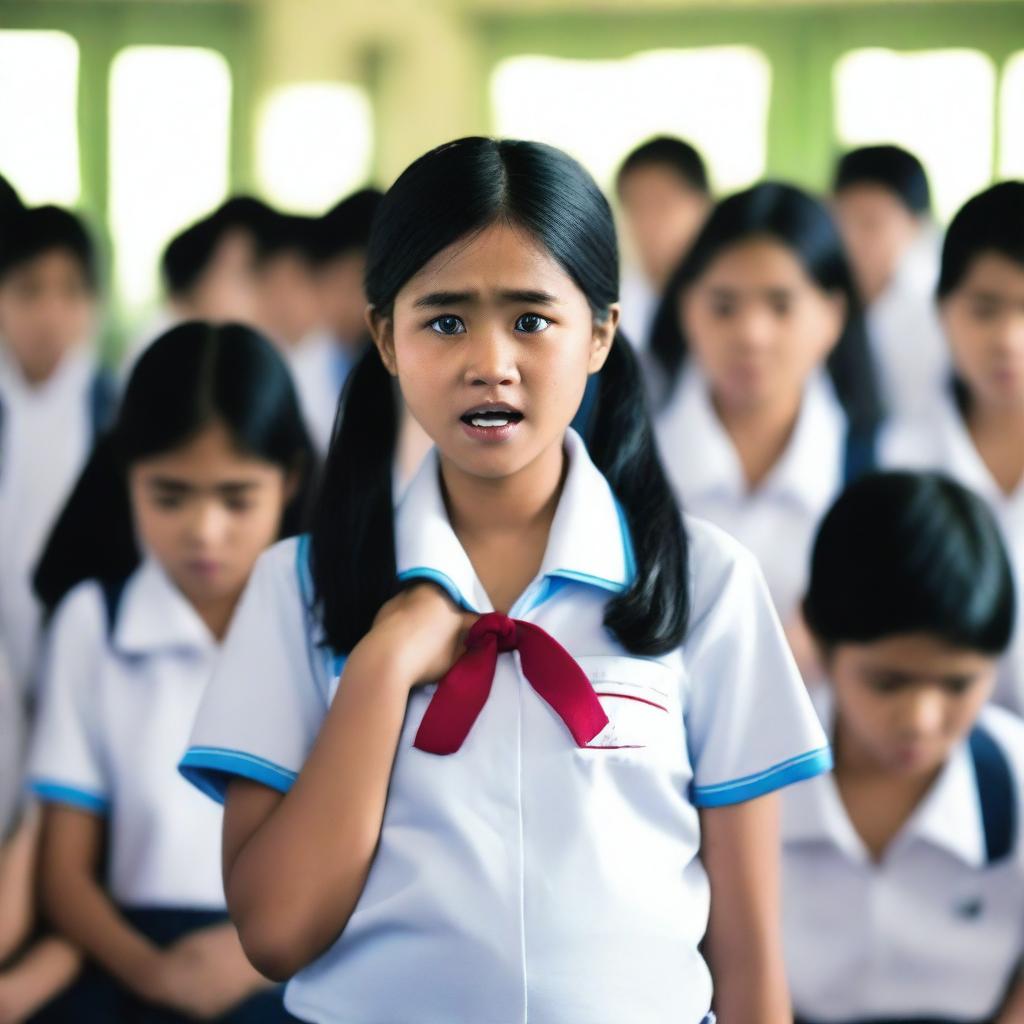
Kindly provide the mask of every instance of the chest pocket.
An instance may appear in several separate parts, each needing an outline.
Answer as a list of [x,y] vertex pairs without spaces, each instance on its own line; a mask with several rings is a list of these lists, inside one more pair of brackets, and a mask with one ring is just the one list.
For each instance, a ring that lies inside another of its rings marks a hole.
[[658,661],[624,656],[583,656],[575,658],[591,682],[609,721],[608,725],[584,750],[620,759],[670,756],[680,744],[682,738],[677,676],[672,669]]

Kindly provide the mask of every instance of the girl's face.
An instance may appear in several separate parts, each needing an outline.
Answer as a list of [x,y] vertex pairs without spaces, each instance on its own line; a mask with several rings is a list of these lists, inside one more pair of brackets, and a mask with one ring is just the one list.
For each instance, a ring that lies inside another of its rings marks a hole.
[[224,425],[214,422],[179,449],[134,463],[129,470],[129,488],[136,527],[144,548],[155,557],[185,596],[197,606],[238,596],[244,586],[259,554],[278,538],[283,513],[296,484],[279,466],[238,451]]
[[707,376],[718,405],[735,412],[752,412],[779,401],[798,401],[810,373],[823,362],[842,334],[847,307],[842,296],[826,293],[808,275],[800,261],[784,244],[765,237],[735,243],[722,251],[680,298],[680,314],[693,354]]
[[561,441],[580,404],[588,376],[601,368],[608,354],[618,319],[618,306],[612,306],[607,319],[597,324],[584,294],[548,252],[523,230],[501,222],[442,251],[412,277],[396,296],[391,318],[370,311],[369,326],[387,369],[398,378],[405,403],[445,458],[468,475],[496,479],[513,476]]
[[957,369],[976,401],[994,409],[1020,406],[1024,401],[1024,266],[996,252],[982,253],[974,259],[960,285],[941,302],[940,310]]
[[986,654],[952,647],[928,634],[906,634],[863,644],[843,643],[830,653],[826,663],[835,696],[840,757],[851,756],[893,774],[920,777],[938,769],[967,734],[993,689],[997,662]]

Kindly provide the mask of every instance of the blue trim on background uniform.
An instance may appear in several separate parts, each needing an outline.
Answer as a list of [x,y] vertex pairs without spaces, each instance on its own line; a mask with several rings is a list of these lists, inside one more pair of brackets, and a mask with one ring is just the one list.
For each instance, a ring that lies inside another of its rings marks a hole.
[[36,795],[42,802],[59,804],[69,806],[99,815],[106,815],[109,811],[110,804],[108,799],[100,794],[63,783],[45,779],[32,779],[29,785],[30,791]]
[[405,582],[416,579],[426,579],[440,586],[456,604],[467,611],[479,614],[478,609],[471,605],[451,578],[438,570],[429,567],[417,566],[406,570],[398,574],[398,581]]
[[696,786],[691,787],[691,797],[694,805],[701,808],[724,806],[747,801],[831,770],[834,764],[830,747],[823,747],[797,756],[760,772],[730,781],[702,787]]
[[258,756],[239,751],[223,748],[202,746],[189,748],[178,767],[182,776],[201,791],[219,803],[223,804],[230,777],[242,777],[259,783],[282,793],[288,792],[297,777],[296,773]]

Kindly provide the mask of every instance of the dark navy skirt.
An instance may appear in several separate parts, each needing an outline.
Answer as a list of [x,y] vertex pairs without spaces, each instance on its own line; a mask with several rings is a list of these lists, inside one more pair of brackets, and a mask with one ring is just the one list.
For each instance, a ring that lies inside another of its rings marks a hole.
[[[193,1019],[166,1008],[145,1003],[98,968],[86,966],[76,983],[31,1019],[30,1024],[148,1024],[185,1024]],[[121,912],[135,928],[161,947],[166,947],[192,932],[228,921],[225,913],[208,911],[125,909]],[[283,988],[277,987],[254,995],[217,1020],[223,1024],[278,1024],[297,1021],[282,1007]]]

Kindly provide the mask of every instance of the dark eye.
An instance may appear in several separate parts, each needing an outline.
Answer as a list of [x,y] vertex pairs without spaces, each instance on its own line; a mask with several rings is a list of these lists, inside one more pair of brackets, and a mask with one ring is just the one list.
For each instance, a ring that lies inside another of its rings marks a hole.
[[974,680],[970,677],[957,677],[945,680],[944,686],[947,692],[953,696],[963,696],[967,694],[972,686]]
[[528,313],[518,318],[515,325],[515,330],[519,332],[528,334],[539,333],[544,330],[550,325],[550,321],[538,314]]
[[448,336],[465,333],[465,326],[459,317],[447,315],[436,318],[427,325],[437,333]]

